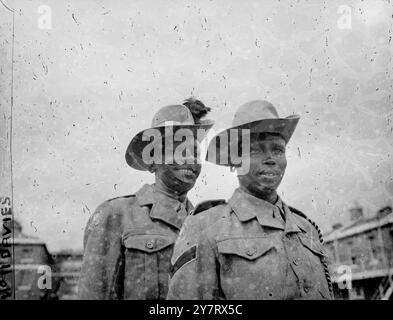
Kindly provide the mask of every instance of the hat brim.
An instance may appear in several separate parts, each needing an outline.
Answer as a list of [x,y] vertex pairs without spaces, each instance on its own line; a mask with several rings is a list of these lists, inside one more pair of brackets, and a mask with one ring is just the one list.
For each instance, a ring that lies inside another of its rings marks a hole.
[[[292,115],[286,118],[266,119],[258,120],[232,127],[222,131],[212,138],[210,142],[209,141],[208,151],[206,155],[206,160],[215,164],[225,166],[231,166],[232,164],[229,157],[230,143],[229,139],[231,136],[231,130],[241,130],[248,129],[250,134],[255,133],[264,133],[262,132],[279,134],[282,136],[286,143],[288,143],[294,132],[301,116],[297,115]],[[236,143],[239,139],[235,139]]]
[[[172,128],[171,133],[172,131],[174,135],[179,129],[185,129],[191,133],[195,137],[200,141],[204,139],[207,133],[212,127],[214,125],[214,121],[210,120],[201,120],[201,124],[189,125],[184,125],[162,126],[149,128],[141,131],[133,137],[127,148],[125,156],[127,164],[131,167],[137,170],[143,171],[147,171],[150,165],[145,163],[141,156],[144,149],[148,144],[153,142],[150,140],[146,141],[142,139],[145,133],[153,129],[159,130],[161,137],[166,137],[168,128]],[[198,129],[205,129],[202,131],[198,131]]]

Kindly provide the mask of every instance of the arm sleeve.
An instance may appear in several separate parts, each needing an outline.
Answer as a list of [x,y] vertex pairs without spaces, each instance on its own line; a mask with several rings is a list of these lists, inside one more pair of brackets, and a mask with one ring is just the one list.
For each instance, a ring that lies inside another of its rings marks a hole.
[[84,239],[84,254],[79,283],[78,294],[80,299],[87,300],[95,300],[120,299],[122,294],[121,280],[120,282],[122,266],[124,262],[122,251],[121,238],[121,225],[120,216],[116,214],[115,210],[106,202],[97,208],[97,209],[89,220],[85,230]]
[[184,229],[182,234],[178,239],[175,245],[174,256],[172,260],[172,276],[169,283],[168,300],[210,300],[221,299],[219,287],[219,266],[216,249],[213,241],[208,238],[208,233],[200,230],[196,224],[192,225],[192,221],[188,220],[188,223],[184,225]]

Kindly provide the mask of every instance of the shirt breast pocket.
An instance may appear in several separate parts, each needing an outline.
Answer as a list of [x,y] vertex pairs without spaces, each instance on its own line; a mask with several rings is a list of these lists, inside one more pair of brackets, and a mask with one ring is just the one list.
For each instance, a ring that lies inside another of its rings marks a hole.
[[158,299],[166,294],[168,278],[169,274],[170,260],[172,253],[175,240],[175,236],[168,234],[161,234],[150,232],[141,233],[136,230],[129,230],[123,238],[123,242],[125,249],[125,270],[124,293],[126,299]]
[[321,298],[325,299],[329,299],[330,297],[329,287],[327,281],[327,276],[326,278],[328,272],[327,267],[328,262],[327,259],[327,255],[325,250],[319,239],[310,236],[306,234],[298,234],[300,241],[305,249],[307,255],[310,263],[308,267],[308,276],[314,283],[318,285]]
[[265,254],[269,251],[274,248],[273,242],[266,238],[230,238],[228,239],[218,240],[217,245],[219,253],[225,255],[234,255],[245,259],[250,261],[255,260]]
[[319,239],[303,234],[299,234],[299,238],[304,247],[308,249],[308,251],[313,253],[313,255],[315,255],[320,259],[325,257],[326,259],[326,254],[324,249],[323,246],[319,240]]
[[275,286],[281,284],[279,279],[281,272],[279,269],[279,257],[276,246],[272,240],[266,237],[243,237],[239,238],[222,239],[217,241],[217,248],[219,253],[220,267],[220,284],[228,299],[255,299],[256,297],[266,299],[270,298],[269,293],[273,292]]
[[275,247],[273,243],[270,239],[263,237],[253,238],[233,238],[218,240],[217,245],[218,251],[220,255],[222,268],[223,272],[226,273],[230,272],[234,275],[242,275],[256,271],[258,274],[261,270],[263,265],[273,263],[275,258],[274,251],[275,251]]

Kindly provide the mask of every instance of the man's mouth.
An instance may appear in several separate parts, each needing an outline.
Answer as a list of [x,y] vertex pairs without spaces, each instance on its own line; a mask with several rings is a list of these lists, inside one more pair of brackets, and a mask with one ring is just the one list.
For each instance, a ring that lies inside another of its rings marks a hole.
[[195,172],[191,169],[177,169],[177,170],[180,175],[189,176],[194,176],[195,174]]
[[178,178],[179,178],[184,181],[191,180],[195,180],[197,176],[197,171],[191,168],[183,168],[185,167],[176,169],[177,174]]
[[279,176],[280,174],[276,172],[268,171],[260,171],[262,172],[258,172],[258,177],[267,178],[275,178]]

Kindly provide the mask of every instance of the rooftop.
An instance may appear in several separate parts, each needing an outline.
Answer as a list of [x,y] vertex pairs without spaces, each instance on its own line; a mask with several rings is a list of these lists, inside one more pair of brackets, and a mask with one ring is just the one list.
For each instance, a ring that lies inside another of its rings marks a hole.
[[[376,215],[370,218],[365,218],[362,214],[358,215],[356,219],[346,226],[342,226],[336,225],[336,228],[324,234],[324,241],[328,242],[361,233],[384,226],[385,225],[393,223],[392,206],[386,206],[379,210]],[[359,210],[359,208],[356,209]]]

